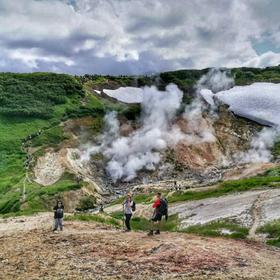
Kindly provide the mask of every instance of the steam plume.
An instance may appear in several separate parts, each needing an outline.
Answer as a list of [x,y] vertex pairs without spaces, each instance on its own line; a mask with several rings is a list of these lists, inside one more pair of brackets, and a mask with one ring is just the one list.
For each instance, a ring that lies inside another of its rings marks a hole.
[[147,87],[143,88],[143,100],[141,104],[142,108],[141,127],[125,137],[120,135],[120,125],[115,112],[108,113],[105,117],[106,128],[102,137],[101,145],[93,149],[94,153],[101,152],[108,160],[107,166],[106,170],[115,182],[120,179],[129,181],[136,177],[138,171],[143,169],[150,170],[154,170],[156,166],[161,160],[160,152],[169,146],[173,146],[183,139],[184,135],[178,127],[172,123],[181,104],[182,96],[183,95],[176,85],[170,85],[166,87],[166,91],[160,91],[153,87]]

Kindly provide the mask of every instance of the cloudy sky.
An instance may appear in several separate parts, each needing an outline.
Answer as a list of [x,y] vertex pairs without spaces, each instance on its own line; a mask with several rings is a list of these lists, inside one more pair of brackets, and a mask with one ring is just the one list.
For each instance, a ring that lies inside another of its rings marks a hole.
[[18,72],[45,71],[65,72],[75,74],[93,73],[110,74],[134,74],[147,73],[186,68],[225,67],[247,66],[260,67],[280,64],[280,0],[141,0],[0,0],[0,71],[14,71]]

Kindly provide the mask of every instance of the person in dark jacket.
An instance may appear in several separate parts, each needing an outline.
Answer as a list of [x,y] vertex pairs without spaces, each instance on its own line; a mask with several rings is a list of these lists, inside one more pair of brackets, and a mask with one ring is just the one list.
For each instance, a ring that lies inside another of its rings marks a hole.
[[53,209],[54,213],[54,227],[53,231],[57,231],[58,229],[59,228],[62,232],[63,228],[63,224],[64,208],[63,203],[61,201],[57,201],[57,202]]
[[151,219],[151,229],[148,234],[149,235],[153,235],[155,230],[155,234],[160,234],[160,225],[162,218],[162,214],[160,210],[161,204],[161,193],[157,193],[155,197],[155,198],[154,202],[152,206],[154,210],[153,215]]

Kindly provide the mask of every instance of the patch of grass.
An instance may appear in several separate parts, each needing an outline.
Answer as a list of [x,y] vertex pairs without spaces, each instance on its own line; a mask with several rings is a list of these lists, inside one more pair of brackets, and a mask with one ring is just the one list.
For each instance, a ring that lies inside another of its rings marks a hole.
[[[135,216],[133,216],[131,220],[131,226],[132,230],[136,230],[147,231],[151,229],[151,221],[143,217]],[[178,215],[173,215],[167,218],[169,219],[166,222],[163,216],[163,218],[161,224],[161,230],[164,231],[175,231],[177,230],[178,222]],[[123,212],[119,212],[119,211],[111,214],[112,217],[116,219],[121,220],[123,219]]]
[[280,167],[275,167],[277,168],[273,168],[266,171],[263,175],[263,176],[276,177],[280,177]]
[[55,126],[43,131],[39,136],[35,137],[31,144],[32,147],[41,146],[46,146],[51,147],[56,146],[66,139],[66,136],[64,135],[63,128],[60,126]]
[[[151,221],[148,220],[148,219],[141,217],[133,217],[131,220],[131,226],[133,230],[136,230],[147,231],[151,229]],[[177,230],[178,222],[178,217],[177,215],[173,215],[169,217],[167,221],[163,218],[161,224],[161,230],[164,231],[175,231]]]
[[280,238],[280,220],[274,220],[274,221],[267,223],[258,229],[258,232],[268,234],[268,238]]
[[267,223],[258,229],[257,232],[265,234],[269,235],[267,236],[270,240],[267,241],[267,244],[278,247],[280,247],[280,220],[275,220],[268,223]]
[[280,237],[275,239],[269,240],[268,239],[267,244],[272,246],[279,247],[280,249]]
[[96,201],[95,197],[91,196],[86,196],[81,198],[77,207],[76,210],[81,211],[87,211],[85,210],[93,209],[95,207]]
[[23,182],[24,178],[18,179],[20,181],[15,185],[13,185],[5,189],[1,188],[0,190],[2,190],[0,200],[0,214],[14,213],[14,215],[20,215],[30,213],[34,213],[44,211],[49,211],[52,205],[56,199],[63,197],[63,193],[71,190],[75,190],[80,189],[82,185],[78,184],[75,180],[74,175],[66,173],[59,181],[52,185],[44,187],[34,182],[30,183],[26,183],[26,197],[25,201],[21,201],[22,195]]
[[[217,237],[219,236],[233,238],[241,239],[245,239],[249,232],[249,229],[233,223],[228,221],[217,221],[202,225],[195,225],[191,226],[184,230],[183,231],[183,232],[201,235],[204,236]],[[232,233],[227,234],[223,234],[222,230],[227,230],[231,232]]]
[[91,222],[95,222],[99,223],[113,226],[119,228],[121,227],[121,225],[120,221],[108,215],[104,214],[76,214],[74,215],[65,217],[65,220],[70,221],[82,221]]
[[176,192],[171,195],[167,198],[170,203],[181,201],[199,200],[202,199],[221,196],[237,192],[242,192],[255,189],[262,187],[275,187],[275,183],[280,185],[280,176],[271,177],[270,176],[266,177],[254,177],[231,181],[222,182],[217,188],[204,191],[200,191],[194,192],[195,191]]

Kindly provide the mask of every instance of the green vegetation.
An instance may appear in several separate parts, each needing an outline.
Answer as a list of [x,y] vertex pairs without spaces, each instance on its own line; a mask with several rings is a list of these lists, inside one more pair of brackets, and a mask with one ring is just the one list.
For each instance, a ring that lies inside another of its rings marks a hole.
[[82,221],[91,222],[95,222],[99,223],[113,226],[119,228],[121,227],[121,222],[117,219],[105,214],[74,214],[76,215],[66,216],[65,219],[67,221]]
[[280,157],[280,139],[278,139],[278,140],[274,145],[274,146],[272,150],[272,154],[276,157]]
[[267,242],[267,244],[275,246],[280,247],[280,220],[275,220],[264,225],[258,229],[258,232],[261,233],[267,234],[269,239]]
[[238,85],[245,85],[250,84],[256,82],[268,82],[279,83],[280,81],[280,64],[279,66],[262,68],[251,68],[245,67],[232,69],[231,71],[235,79],[235,83]]
[[275,167],[277,168],[268,169],[263,175],[263,176],[274,177],[280,177],[280,167]]
[[64,134],[63,129],[61,126],[55,126],[45,130],[39,135],[32,140],[31,145],[33,147],[41,146],[46,147],[52,147],[56,146],[61,143],[61,142],[67,138]]
[[[131,220],[131,226],[132,230],[136,230],[147,231],[151,229],[151,222],[147,219],[143,217],[137,216],[133,216]],[[163,217],[163,219],[161,223],[161,230],[164,231],[175,231],[177,230],[178,222],[178,215],[173,215],[167,218],[169,219],[166,222]],[[123,218],[123,212],[115,212],[110,215],[115,219],[120,220],[124,219]]]
[[52,207],[56,199],[62,198],[64,192],[81,188],[81,185],[75,182],[74,175],[66,173],[59,181],[52,185],[47,187],[41,187],[39,184],[26,182],[26,188],[25,199],[26,200],[22,201],[22,193],[23,189],[24,179],[23,177],[18,184],[13,186],[8,187],[0,190],[0,214],[6,214],[11,212],[17,215],[24,214],[29,214],[42,211],[49,211]]
[[204,236],[216,237],[220,236],[232,238],[245,239],[249,232],[250,231],[246,228],[229,221],[224,221],[220,220],[222,221],[217,221],[202,225],[194,225],[189,227],[185,230],[183,230],[183,232],[196,234]]
[[85,196],[80,199],[79,204],[76,209],[76,210],[81,211],[85,211],[91,209],[93,209],[95,207],[96,201],[95,197],[91,196]]
[[227,181],[220,183],[218,187],[211,189],[203,191],[194,191],[176,192],[168,196],[168,201],[174,203],[172,202],[182,201],[197,200],[225,195],[232,193],[238,192],[242,192],[255,189],[262,187],[276,187],[280,185],[280,176],[272,177],[269,176],[265,177],[254,177],[231,181]]
[[27,74],[1,73],[0,76],[0,113],[7,116],[28,117],[51,118],[54,112],[54,105],[63,104],[67,103],[67,98],[74,96],[83,96],[84,94],[81,84],[77,82],[74,78],[68,75],[39,73]]
[[[151,227],[151,222],[148,220],[142,217],[133,217],[131,221],[131,225],[133,230],[137,230],[148,231]],[[161,223],[161,230],[164,231],[176,231],[177,229],[178,221],[178,217],[177,215],[173,215],[169,217],[167,221],[163,220]]]
[[[86,100],[85,92],[80,82],[71,76],[58,74],[44,73],[21,74],[3,73],[0,76],[0,185],[0,213],[4,214],[10,212],[29,211],[47,209],[47,203],[46,199],[51,199],[56,194],[77,187],[74,178],[63,179],[53,186],[45,188],[35,183],[30,183],[26,182],[27,194],[27,201],[22,201],[22,192],[24,181],[26,171],[24,165],[27,156],[25,150],[28,146],[39,147],[41,148],[37,153],[42,153],[44,147],[57,146],[67,137],[64,133],[62,128],[58,124],[63,120],[69,118],[68,112],[74,111],[79,113],[79,115],[90,115],[100,104],[99,100],[88,99],[91,101]],[[100,115],[100,110],[96,112]]]

